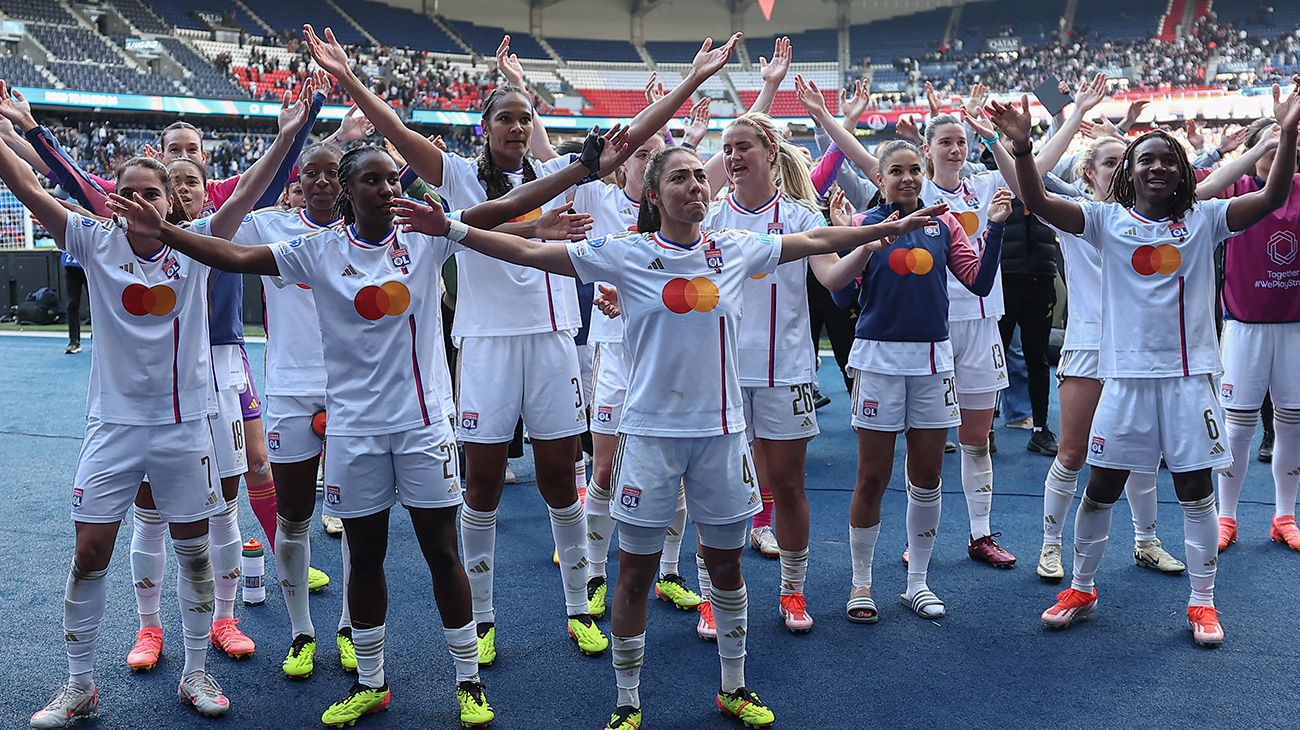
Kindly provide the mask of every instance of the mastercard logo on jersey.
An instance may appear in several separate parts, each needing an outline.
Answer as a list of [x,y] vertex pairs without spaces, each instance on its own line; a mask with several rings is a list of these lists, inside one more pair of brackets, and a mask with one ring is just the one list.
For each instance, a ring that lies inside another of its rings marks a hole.
[[977,213],[973,211],[965,211],[952,214],[957,218],[966,234],[969,236],[973,236],[979,228],[979,217]]
[[141,316],[150,315],[160,317],[170,314],[176,306],[176,294],[170,287],[161,284],[149,287],[136,283],[128,286],[124,289],[121,299],[125,311],[134,316]]
[[406,312],[410,304],[410,292],[405,285],[397,281],[390,281],[378,286],[370,285],[362,288],[356,295],[354,299],[355,308],[359,315],[368,320],[375,321],[387,316],[400,316]]
[[1157,246],[1147,245],[1139,246],[1134,252],[1131,259],[1132,266],[1141,276],[1152,276],[1156,274],[1171,275],[1178,271],[1181,263],[1181,253],[1173,244],[1162,244]]
[[704,277],[688,279],[678,277],[671,280],[663,287],[662,300],[666,308],[677,314],[685,314],[692,312],[706,313],[711,311],[719,304],[720,296],[718,288],[712,281]]
[[888,255],[888,264],[891,270],[900,275],[915,274],[919,276],[927,274],[932,270],[934,263],[933,255],[927,250],[923,248],[897,248]]

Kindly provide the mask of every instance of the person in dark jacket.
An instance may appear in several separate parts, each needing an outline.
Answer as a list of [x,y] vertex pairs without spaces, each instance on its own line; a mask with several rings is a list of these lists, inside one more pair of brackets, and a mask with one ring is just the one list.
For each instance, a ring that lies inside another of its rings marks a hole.
[[86,279],[84,271],[79,262],[66,252],[61,252],[61,264],[64,270],[68,298],[67,307],[67,319],[69,338],[69,342],[65,349],[65,354],[76,354],[81,352],[80,336],[81,318],[81,304],[82,294],[86,286]]

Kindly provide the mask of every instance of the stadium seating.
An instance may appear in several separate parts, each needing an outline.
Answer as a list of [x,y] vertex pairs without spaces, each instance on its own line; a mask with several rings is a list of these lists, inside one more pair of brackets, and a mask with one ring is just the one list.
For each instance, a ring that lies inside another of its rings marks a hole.
[[933,51],[940,45],[951,14],[951,8],[940,8],[932,10],[850,27],[850,47],[851,61],[856,65],[865,57],[870,57],[874,62],[888,63],[899,57],[918,58],[928,51]]
[[[840,84],[838,80],[838,72],[833,65],[819,64],[806,66],[799,64],[794,64],[788,77],[776,94],[769,113],[775,117],[799,117],[806,116],[806,111],[793,90],[794,74],[798,73],[817,84],[829,110],[838,115],[840,106],[839,102]],[[759,95],[764,84],[759,72],[731,71],[729,76],[745,107],[749,107]]]
[[146,74],[120,65],[92,64],[57,61],[50,61],[46,67],[69,88],[80,90],[117,93],[133,93],[167,95],[174,96],[180,94],[180,90],[170,78],[154,74]]
[[251,6],[259,17],[276,32],[290,31],[297,36],[304,21],[310,20],[319,34],[323,32],[324,28],[328,27],[332,29],[337,39],[344,44],[368,44],[366,37],[328,2],[315,2],[310,5],[310,12],[304,12],[306,7],[300,0],[259,0]]
[[17,86],[40,87],[49,87],[49,82],[32,63],[25,58],[18,56],[0,56],[0,77]]
[[574,60],[641,64],[641,59],[635,48],[629,41],[575,38],[548,38],[549,45],[563,58]]
[[98,34],[85,28],[28,23],[27,30],[42,46],[57,58],[70,61],[88,61],[108,65],[120,65],[124,61],[122,55]]
[[[694,58],[700,47],[700,43],[692,41],[647,41],[644,46],[656,63],[690,63]],[[764,55],[770,54],[770,45],[768,50]]]
[[429,17],[413,11],[369,0],[336,0],[337,4],[354,19],[363,23],[369,33],[381,43],[393,46],[426,50],[438,53],[463,54],[463,50],[448,34]]
[[65,24],[76,24],[76,19],[65,10],[60,4],[46,0],[0,0],[0,10],[13,19],[25,21]]
[[179,39],[171,37],[159,37],[158,39],[166,51],[181,65],[194,74],[184,81],[194,96],[218,98],[248,98],[247,93],[233,82],[229,76],[218,71],[205,59]]
[[509,33],[512,39],[511,50],[522,59],[549,59],[550,57],[542,46],[530,34],[520,31],[506,31],[503,27],[483,26],[467,21],[443,19],[474,52],[487,57],[493,57],[504,34]]
[[1133,40],[1155,36],[1158,30],[1158,19],[1164,15],[1168,0],[1091,0],[1079,4],[1074,21],[1076,32],[1081,31],[1094,38],[1106,40]]
[[141,0],[112,0],[112,6],[138,30],[146,33],[169,34],[172,28]]
[[[789,35],[798,60],[805,62],[833,62],[837,60],[838,48],[838,32],[833,29],[817,29]],[[770,58],[773,53],[775,37],[746,37],[745,42],[749,56],[754,63],[758,63],[760,57]],[[696,45],[687,61],[691,60],[699,45]]]
[[[1060,20],[1065,9],[1065,0],[998,0],[967,5],[963,9],[959,31],[966,53],[977,52],[982,49],[987,38],[1003,35],[1013,35],[1019,37],[1025,44],[1034,45],[1050,41],[1060,29]],[[943,28],[939,27],[938,34],[942,37]]]
[[240,7],[231,3],[227,0],[151,0],[152,7],[168,22],[174,24],[177,28],[206,29],[208,25],[199,19],[198,14],[214,16],[223,16],[233,12],[235,23],[250,34],[259,36],[265,33],[265,28]]

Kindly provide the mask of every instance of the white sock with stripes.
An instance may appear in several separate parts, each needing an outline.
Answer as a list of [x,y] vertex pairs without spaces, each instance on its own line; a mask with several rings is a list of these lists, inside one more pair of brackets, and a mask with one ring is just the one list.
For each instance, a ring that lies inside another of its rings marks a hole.
[[1214,588],[1218,554],[1218,518],[1214,496],[1212,495],[1190,502],[1183,502],[1186,558],[1187,571],[1191,588],[1189,606],[1214,606]]
[[86,690],[94,686],[93,674],[96,643],[106,604],[107,585],[104,580],[107,570],[83,571],[78,568],[74,560],[69,572],[65,590],[65,608],[63,624],[70,685]]
[[941,483],[931,488],[917,487],[908,480],[907,485],[908,497],[906,519],[906,528],[908,532],[908,571],[906,595],[910,598],[919,590],[927,588],[928,567],[936,540],[941,514]]
[[643,632],[635,636],[629,637],[612,636],[612,657],[618,690],[616,707],[630,706],[639,709],[641,705],[639,694],[640,674],[644,661],[644,655],[646,634]]
[[1086,593],[1094,590],[1094,578],[1097,571],[1108,540],[1114,503],[1101,503],[1090,498],[1085,491],[1076,515],[1074,540],[1075,548],[1075,555],[1073,567],[1072,588]]
[[590,563],[588,577],[605,577],[606,567],[611,540],[614,529],[614,521],[610,514],[610,504],[612,493],[609,488],[599,485],[593,477],[588,486],[587,497],[584,507],[586,516],[587,542],[587,556]]
[[1251,445],[1256,424],[1259,419],[1259,411],[1242,412],[1227,410],[1225,414],[1225,433],[1233,460],[1231,466],[1217,475],[1219,515],[1227,518],[1236,519],[1237,506],[1248,466],[1252,458]]
[[309,531],[312,520],[292,521],[276,514],[275,560],[278,577],[291,625],[291,632],[294,637],[301,635],[315,637],[315,630],[310,616],[308,593],[308,568],[310,561],[310,548]]
[[177,590],[181,613],[185,651],[185,662],[182,676],[204,670],[213,618],[214,587],[213,568],[210,556],[209,535],[203,535],[195,538],[183,539],[173,539],[172,543],[178,562],[178,585]]
[[678,574],[678,566],[687,517],[684,486],[679,486],[677,507],[673,521],[666,531],[664,546],[661,556],[659,571],[659,577],[672,574]]
[[549,513],[552,532],[560,562],[560,569],[565,595],[567,615],[571,616],[588,614],[586,586],[587,579],[586,532],[582,501],[575,500],[571,505],[559,509],[549,508]]
[[1053,460],[1044,482],[1043,531],[1043,544],[1060,546],[1062,542],[1063,525],[1076,492],[1080,470],[1070,469],[1061,463],[1058,458]]
[[218,620],[232,618],[242,572],[241,568],[242,540],[238,523],[238,502],[233,500],[225,503],[225,509],[209,518],[209,531],[212,567],[214,576],[216,601],[214,619]]
[[746,653],[748,599],[746,586],[742,584],[737,590],[727,590],[713,587],[711,600],[717,631],[717,645],[721,663],[722,675],[721,687],[723,692],[731,692],[745,685],[744,668],[744,660]]
[[471,587],[474,619],[476,623],[493,623],[495,619],[493,603],[493,575],[497,514],[496,510],[480,512],[464,504],[460,515],[464,564]]
[[989,443],[976,446],[961,444],[960,472],[963,489],[968,509],[971,539],[978,539],[991,534],[990,519],[993,490],[993,466],[989,450]]
[[473,682],[479,682],[478,647],[475,622],[471,621],[468,625],[458,628],[444,627],[447,644],[455,665],[457,683],[468,681]]
[[696,557],[697,573],[699,588],[699,594],[704,602],[709,602],[712,591],[711,577],[708,571],[707,566],[702,556],[697,553]]
[[165,537],[167,527],[158,511],[135,506],[130,551],[132,578],[141,627],[161,627],[160,611],[161,595],[165,572]]
[[1127,480],[1124,493],[1131,509],[1136,542],[1146,543],[1156,539],[1157,515],[1158,508],[1157,497],[1157,475],[1153,473],[1146,473],[1131,471]]
[[1275,485],[1275,517],[1294,516],[1298,489],[1300,489],[1300,409],[1275,408],[1274,426],[1275,444],[1271,467]]
[[[358,666],[358,680],[360,684],[373,689],[382,687],[386,682],[384,667],[384,647],[385,625],[382,624],[373,628],[352,627],[353,639]],[[475,653],[477,662],[477,650]]]

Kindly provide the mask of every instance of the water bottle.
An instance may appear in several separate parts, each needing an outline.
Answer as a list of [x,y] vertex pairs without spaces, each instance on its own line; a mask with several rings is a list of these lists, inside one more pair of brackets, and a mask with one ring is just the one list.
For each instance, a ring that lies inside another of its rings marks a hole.
[[244,605],[260,605],[266,601],[266,592],[264,580],[264,554],[263,545],[253,537],[242,545],[241,567],[243,578],[242,589]]

